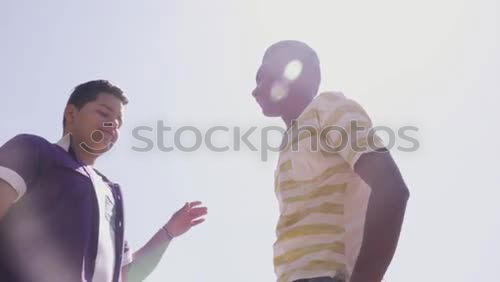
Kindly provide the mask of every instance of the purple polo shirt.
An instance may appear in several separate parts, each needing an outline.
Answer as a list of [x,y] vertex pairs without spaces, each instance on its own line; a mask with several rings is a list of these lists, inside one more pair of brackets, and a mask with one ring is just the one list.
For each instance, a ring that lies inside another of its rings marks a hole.
[[[54,282],[91,281],[93,276],[98,244],[99,211],[96,194],[90,178],[82,169],[82,165],[77,160],[71,148],[66,148],[53,144],[38,136],[23,134],[13,138],[0,148],[0,178],[7,182],[22,196],[13,205],[0,223],[0,280],[12,282]],[[97,172],[111,188],[115,202],[115,262],[113,282],[120,281],[120,272],[124,250],[128,251],[124,237],[124,219],[122,195],[119,185],[110,181],[103,175]]]

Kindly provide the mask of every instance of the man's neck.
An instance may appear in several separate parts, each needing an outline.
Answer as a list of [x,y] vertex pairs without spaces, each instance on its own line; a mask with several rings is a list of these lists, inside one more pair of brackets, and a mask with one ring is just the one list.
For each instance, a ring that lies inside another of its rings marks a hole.
[[312,101],[312,99],[308,101],[296,101],[289,106],[291,107],[288,107],[289,111],[283,114],[282,118],[286,125],[287,129],[289,129],[293,124],[294,120],[297,120],[298,118],[304,111],[309,105]]
[[73,151],[77,159],[87,166],[93,166],[97,158],[97,156],[87,151],[83,148],[81,147],[80,143],[73,138],[71,138],[70,147]]

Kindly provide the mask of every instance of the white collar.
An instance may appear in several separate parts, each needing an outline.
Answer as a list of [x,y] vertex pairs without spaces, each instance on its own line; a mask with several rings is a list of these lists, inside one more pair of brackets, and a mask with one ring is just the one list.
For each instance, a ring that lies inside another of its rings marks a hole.
[[[70,147],[71,143],[71,136],[68,132],[68,134],[64,135],[56,144],[67,152],[69,152]],[[83,165],[83,167],[80,167],[76,169],[76,170],[84,175],[89,177],[92,178],[88,173],[89,172],[92,174],[94,174],[95,168],[94,170],[93,166],[87,165]],[[101,174],[100,177],[102,178]]]
[[[69,152],[70,147],[71,143],[71,136],[69,133],[65,135],[55,144],[57,145],[67,152]],[[91,176],[88,172],[92,172],[92,167],[90,166],[85,165],[82,163],[81,162],[82,166],[75,169],[75,170],[83,175],[91,178]]]

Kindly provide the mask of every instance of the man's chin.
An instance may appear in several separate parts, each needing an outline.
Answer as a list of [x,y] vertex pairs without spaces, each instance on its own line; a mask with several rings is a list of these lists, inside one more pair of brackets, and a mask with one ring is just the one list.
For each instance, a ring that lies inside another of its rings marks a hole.
[[96,143],[89,145],[85,143],[81,143],[80,146],[84,151],[90,154],[97,156],[99,156],[105,153],[111,149],[113,147],[114,143],[108,142],[109,143],[104,142],[100,142],[102,143],[94,144]]
[[278,117],[281,115],[277,113],[275,113],[275,112],[263,109],[262,112],[264,116],[269,117]]

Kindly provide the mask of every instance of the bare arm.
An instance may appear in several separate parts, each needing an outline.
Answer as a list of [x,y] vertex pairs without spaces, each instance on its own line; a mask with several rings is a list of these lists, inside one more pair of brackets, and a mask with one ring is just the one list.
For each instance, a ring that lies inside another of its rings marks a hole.
[[130,282],[143,281],[156,268],[172,239],[185,233],[193,227],[203,222],[205,220],[201,217],[207,214],[207,207],[195,207],[203,204],[200,202],[193,202],[191,203],[187,203],[173,215],[169,222],[152,237],[145,246],[133,254],[133,262],[122,267],[122,276],[124,282]]
[[388,151],[374,152],[363,154],[356,163],[355,168],[356,173],[370,186],[371,191],[365,224],[362,246],[351,277],[351,282],[380,282],[384,275],[392,259],[396,249],[406,208],[406,204],[409,197],[409,192],[395,163]]
[[133,255],[134,259],[133,262],[122,267],[122,273],[123,281],[126,282],[142,281],[147,278],[157,266],[170,243],[172,238],[168,236],[166,230],[160,229],[146,244]]
[[2,219],[7,213],[9,209],[17,198],[17,192],[7,183],[4,180],[0,179],[0,222]]

